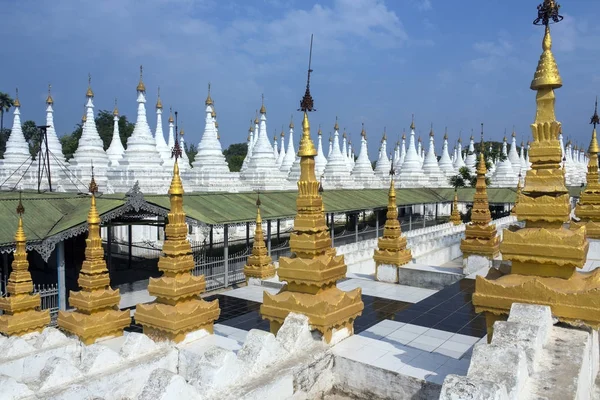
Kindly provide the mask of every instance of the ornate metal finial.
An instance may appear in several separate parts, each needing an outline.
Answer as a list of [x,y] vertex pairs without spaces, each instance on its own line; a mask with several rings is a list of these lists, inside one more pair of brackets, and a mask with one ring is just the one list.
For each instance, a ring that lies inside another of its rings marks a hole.
[[23,215],[25,211],[24,207],[22,203],[22,191],[19,191],[19,202],[16,210],[17,214],[18,214],[21,216]]
[[174,121],[173,117],[173,113],[172,106],[169,107],[170,113],[169,119],[168,121],[169,123],[173,123]]
[[598,98],[596,95],[595,108],[594,115],[592,116],[590,124],[593,124],[594,128],[595,129],[596,129],[596,125],[600,124],[600,119],[597,112],[598,106]]
[[16,97],[13,104],[15,108],[16,107],[20,107],[21,106],[19,98],[19,91],[17,87],[16,89]]
[[563,20],[563,16],[559,15],[560,5],[556,1],[552,0],[543,0],[545,1],[537,6],[538,14],[537,18],[533,22],[534,25],[542,25],[547,26],[552,23],[557,23]]
[[171,152],[171,158],[175,157],[176,162],[178,158],[182,156],[182,151],[178,137],[179,134],[178,129],[178,113],[179,112],[175,111],[175,136],[174,145]]
[[336,116],[334,128],[334,131],[339,131],[338,118],[337,116]]
[[444,140],[447,140],[448,139],[447,130],[447,125],[445,128]]
[[98,191],[98,187],[95,181],[94,168],[93,163],[92,161],[91,170],[91,180],[89,186],[89,192],[93,195],[95,195]]
[[410,124],[410,129],[413,130],[415,129],[414,118],[414,112],[412,115],[411,126]]
[[[393,167],[393,164],[390,168],[389,174],[391,178],[392,177],[393,179],[393,177],[396,173]],[[390,152],[390,159],[392,155]]]
[[364,122],[362,122],[362,125],[361,136],[366,139],[366,133],[364,125]]
[[255,117],[254,124],[257,125],[259,124],[258,114],[258,110],[255,110]]
[[484,123],[481,123],[481,142],[483,145],[484,141],[484,128],[483,130]]
[[117,98],[115,98],[113,114],[113,116],[117,116],[119,115],[119,111],[117,105]]
[[294,129],[293,116],[293,115],[292,113],[290,120],[289,128],[292,129]]
[[160,96],[160,86],[158,86],[158,93],[157,98],[156,109],[161,109],[161,111],[163,107],[162,102]]
[[319,193],[323,193],[324,189],[322,184],[323,176],[322,174],[319,179],[319,184],[318,191]]
[[430,136],[430,137],[434,137],[433,124],[434,123],[431,123]]
[[91,87],[91,73],[88,73],[88,88],[86,93],[86,97],[90,98],[94,96],[94,94]]
[[256,206],[259,207],[261,206],[260,195],[260,191],[257,190],[257,195]]
[[207,97],[205,101],[205,104],[206,106],[213,105],[213,101],[211,97],[211,84],[212,83],[208,82],[208,92]]
[[313,36],[311,33],[311,39],[309,57],[308,71],[307,78],[307,82],[305,94],[300,103],[300,109],[297,111],[302,111],[306,112],[317,111],[314,108],[314,102],[312,97],[310,93],[310,76],[313,71],[311,68],[312,54],[312,50]]
[[138,84],[136,90],[140,92],[145,92],[145,85],[143,81],[143,65],[140,65],[140,79]]
[[48,84],[48,95],[46,100],[46,104],[51,105],[53,104],[53,99],[51,95],[51,84]]
[[266,114],[266,109],[264,103],[264,94],[261,94],[261,103],[260,114]]

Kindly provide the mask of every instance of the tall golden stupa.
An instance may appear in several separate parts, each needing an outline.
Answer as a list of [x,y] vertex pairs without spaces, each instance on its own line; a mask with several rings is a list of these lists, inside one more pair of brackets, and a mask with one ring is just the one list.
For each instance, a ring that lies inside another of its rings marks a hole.
[[277,333],[288,314],[292,312],[307,315],[311,329],[317,330],[322,334],[326,342],[330,342],[334,331],[346,328],[352,333],[354,320],[361,314],[364,307],[361,297],[361,288],[348,292],[342,291],[336,287],[336,282],[345,277],[347,267],[342,256],[336,255],[336,250],[332,248],[323,210],[323,202],[319,189],[319,183],[315,176],[315,157],[317,153],[310,135],[310,127],[307,113],[314,110],[309,88],[311,70],[309,61],[309,70],[306,91],[301,103],[303,114],[302,127],[303,131],[298,154],[300,158],[300,177],[298,183],[297,212],[294,222],[294,229],[290,237],[290,245],[293,257],[280,257],[278,272],[279,280],[288,282],[278,294],[273,295],[264,291],[264,300],[260,310],[262,317],[270,322],[271,333]]
[[250,278],[266,279],[275,276],[275,268],[272,262],[272,258],[268,254],[262,229],[262,221],[260,213],[260,198],[258,198],[256,203],[257,207],[257,212],[255,234],[252,253],[248,258],[247,262],[243,269],[246,280],[248,282]]
[[50,324],[50,319],[49,310],[39,310],[40,306],[40,294],[32,294],[33,290],[33,284],[27,259],[26,244],[26,238],[23,226],[23,220],[22,216],[25,210],[19,196],[19,203],[17,207],[17,213],[19,217],[17,230],[15,236],[16,247],[12,264],[12,270],[10,274],[7,286],[7,296],[0,298],[0,310],[4,311],[4,315],[0,315],[0,333],[7,335],[22,335],[34,332],[41,332],[44,328]]
[[451,215],[449,221],[454,225],[459,225],[463,222],[462,221],[460,213],[458,209],[458,198],[457,189],[455,189],[455,190],[452,209]]
[[571,228],[579,228],[582,226],[586,226],[586,236],[591,239],[600,239],[600,187],[598,169],[598,154],[600,150],[597,139],[596,125],[600,123],[600,119],[597,112],[597,98],[594,113],[591,119],[593,126],[592,137],[588,151],[589,155],[588,168],[586,177],[587,185],[585,189],[581,194],[579,202],[575,210],[575,214],[581,221],[579,222],[571,221]]
[[91,205],[87,220],[89,232],[86,240],[85,257],[78,280],[81,291],[70,291],[69,302],[76,309],[72,311],[60,311],[58,317],[58,328],[78,336],[84,344],[91,344],[100,338],[112,336],[122,336],[124,328],[130,325],[131,321],[129,311],[119,311],[120,294],[119,290],[110,288],[110,279],[104,255],[100,233],[100,218],[96,206],[96,194],[98,189],[92,170],[92,177],[89,187],[91,195]]
[[465,258],[471,255],[483,256],[492,260],[499,254],[499,242],[495,225],[491,223],[491,214],[489,208],[486,180],[487,169],[483,152],[484,148],[483,133],[483,123],[482,126],[482,134],[479,161],[477,169],[477,174],[476,189],[473,201],[473,207],[471,213],[471,223],[466,226],[465,233],[465,238],[461,242],[460,248]]
[[143,332],[156,340],[171,340],[178,343],[184,340],[187,334],[197,330],[204,329],[212,333],[214,321],[218,319],[220,312],[218,299],[208,303],[199,297],[206,287],[205,276],[194,276],[191,271],[195,266],[190,243],[187,238],[188,229],[185,220],[186,216],[183,207],[183,196],[184,192],[179,172],[178,160],[182,151],[176,134],[173,152],[175,158],[173,176],[169,190],[170,200],[170,211],[168,215],[168,223],[165,229],[166,239],[163,246],[163,253],[159,259],[158,266],[163,275],[158,278],[151,278],[148,287],[150,295],[155,296],[156,300],[149,304],[138,304],[136,308],[135,321],[143,326]]
[[538,8],[538,17],[533,23],[546,27],[542,45],[543,51],[530,88],[537,92],[536,100],[537,106],[535,122],[531,126],[533,137],[530,152],[532,169],[527,172],[525,181],[515,209],[518,219],[525,222],[525,228],[506,230],[500,249],[504,259],[512,262],[511,274],[501,275],[499,271],[491,270],[487,277],[477,277],[473,302],[477,312],[485,312],[488,326],[488,335],[490,339],[494,320],[506,318],[513,302],[549,305],[554,316],[563,322],[576,325],[585,324],[596,329],[600,327],[600,269],[590,273],[582,273],[574,271],[584,265],[588,250],[588,243],[585,237],[586,231],[584,227],[569,229],[564,226],[570,219],[569,193],[565,185],[565,173],[561,166],[561,152],[558,136],[562,125],[555,118],[555,90],[563,85],[551,48],[550,22],[560,22],[559,7],[554,0],[546,0]]

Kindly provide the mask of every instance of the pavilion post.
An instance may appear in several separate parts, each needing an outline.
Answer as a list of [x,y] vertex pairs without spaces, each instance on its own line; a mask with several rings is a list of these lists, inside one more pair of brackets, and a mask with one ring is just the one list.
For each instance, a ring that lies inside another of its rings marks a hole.
[[132,258],[132,226],[130,223],[128,226],[128,268],[131,268]]
[[213,245],[213,225],[210,225],[209,238],[209,250],[212,251]]
[[0,276],[1,281],[2,279],[2,283],[0,286],[0,294],[6,293],[6,287],[8,276],[9,267],[8,260],[8,255],[7,253],[3,253],[3,265],[2,276]]
[[112,244],[113,228],[110,222],[107,222],[106,226],[107,232],[107,268],[109,272],[109,276],[110,275],[112,262]]
[[276,223],[276,227],[277,231],[276,233],[277,235],[277,240],[279,245],[280,239],[280,219],[277,219]]
[[422,214],[423,218],[423,228],[427,227],[426,226],[426,211],[425,204],[422,204],[422,208],[423,212]]
[[58,306],[59,310],[66,310],[66,291],[65,268],[65,262],[64,241],[58,242],[55,248],[56,252],[57,271],[58,293]]
[[[228,228],[229,228],[228,224],[224,224],[223,229],[224,227],[224,247],[223,251],[224,263],[224,275],[225,273],[224,281],[224,285],[226,289],[229,285],[229,265],[228,232]],[[212,235],[211,236],[211,245],[212,243]],[[212,229],[211,228],[211,232],[212,234]]]
[[331,213],[330,216],[331,216],[330,229],[331,235],[331,239],[332,247],[334,247],[335,228],[334,219],[334,213]]
[[267,220],[267,246],[268,256],[271,256],[271,220]]
[[408,229],[409,231],[412,230],[412,207],[409,207],[409,229]]
[[375,218],[375,238],[378,238],[379,236],[379,217],[380,215],[379,210],[374,210]]
[[355,236],[355,242],[356,242],[360,241],[358,239],[358,221],[360,214],[358,213],[356,213],[354,218]]
[[248,222],[246,222],[246,247],[250,248],[250,223]]

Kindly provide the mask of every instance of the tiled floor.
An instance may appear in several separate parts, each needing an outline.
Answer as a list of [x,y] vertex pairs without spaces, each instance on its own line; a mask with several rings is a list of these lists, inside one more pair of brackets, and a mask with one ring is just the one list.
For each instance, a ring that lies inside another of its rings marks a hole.
[[436,290],[427,289],[415,287],[376,281],[371,277],[359,278],[361,279],[353,278],[338,282],[337,287],[342,290],[346,291],[354,289],[358,287],[362,287],[362,294],[365,295],[411,303],[416,303],[436,293]]

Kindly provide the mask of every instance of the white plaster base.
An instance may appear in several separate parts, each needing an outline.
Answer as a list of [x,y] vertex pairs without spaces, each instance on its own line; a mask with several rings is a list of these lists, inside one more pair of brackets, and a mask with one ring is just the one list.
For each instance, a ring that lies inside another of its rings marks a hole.
[[491,268],[493,264],[493,260],[483,256],[477,255],[471,255],[463,259],[463,275],[469,275],[480,270],[484,268]]
[[247,285],[250,286],[262,286],[262,281],[260,278],[250,277],[249,279],[248,277]]
[[425,265],[414,263],[409,263],[398,268],[398,283],[404,285],[429,289],[441,290],[445,287],[450,285],[463,278],[462,268],[441,267],[429,265]]
[[589,248],[587,258],[587,260],[600,260],[600,240],[596,239],[587,239],[589,244]]
[[398,267],[395,265],[381,264],[376,267],[376,280],[383,282],[394,283],[398,283]]

